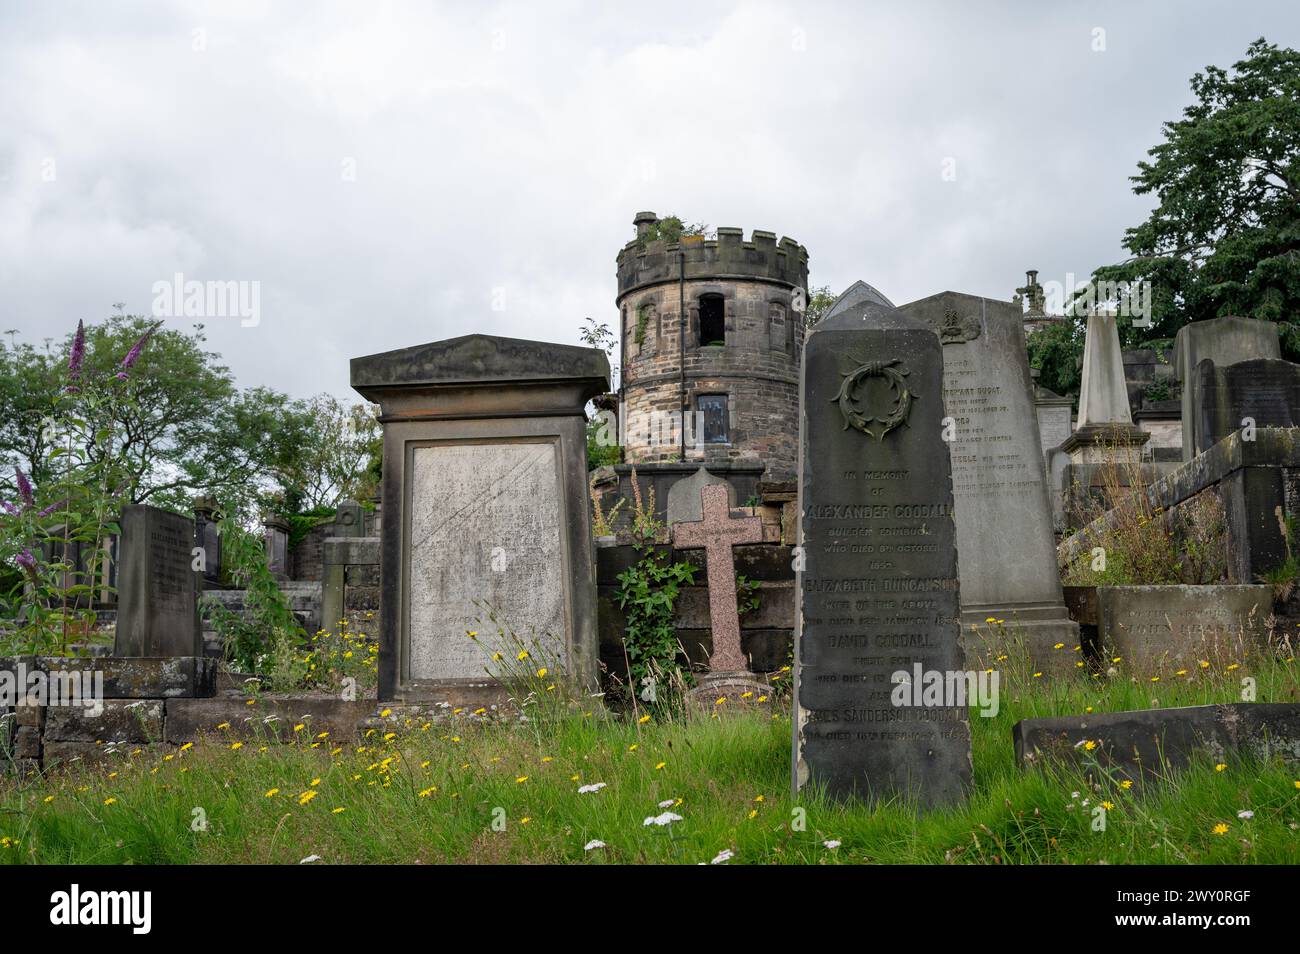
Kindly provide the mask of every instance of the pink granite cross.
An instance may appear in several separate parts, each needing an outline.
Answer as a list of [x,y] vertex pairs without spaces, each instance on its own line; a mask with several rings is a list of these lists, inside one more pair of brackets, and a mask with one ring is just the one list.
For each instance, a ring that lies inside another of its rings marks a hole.
[[732,546],[740,544],[763,542],[762,521],[759,517],[731,518],[727,487],[713,484],[701,489],[703,520],[676,524],[673,529],[673,545],[679,549],[705,549],[713,650],[710,660],[710,671],[744,671],[749,667],[741,649]]

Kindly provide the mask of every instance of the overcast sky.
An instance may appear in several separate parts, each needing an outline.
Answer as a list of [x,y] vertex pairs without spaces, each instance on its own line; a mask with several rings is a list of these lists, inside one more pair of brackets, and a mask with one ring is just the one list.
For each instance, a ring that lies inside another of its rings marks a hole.
[[36,341],[109,314],[115,301],[134,314],[153,310],[155,282],[185,280],[259,283],[259,322],[209,318],[209,338],[244,386],[270,385],[302,397],[323,390],[349,397],[347,358],[474,332],[574,343],[584,315],[616,325],[614,259],[642,208],[706,223],[787,234],[809,248],[811,284],[839,290],[861,277],[900,304],[947,288],[1008,299],[1031,266],[1056,282],[1120,258],[1123,229],[1141,220],[1150,202],[1131,193],[1128,176],[1189,100],[1188,78],[1207,64],[1231,65],[1255,37],[1300,46],[1300,3],[1271,3],[683,3],[327,4],[0,3],[0,326]]

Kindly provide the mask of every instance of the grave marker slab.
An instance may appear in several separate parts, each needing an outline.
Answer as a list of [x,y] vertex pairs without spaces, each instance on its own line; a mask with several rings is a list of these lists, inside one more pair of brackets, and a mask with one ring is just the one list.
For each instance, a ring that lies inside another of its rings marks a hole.
[[971,750],[966,706],[896,706],[892,697],[897,672],[911,677],[917,664],[929,673],[961,671],[956,535],[948,448],[942,437],[943,356],[936,333],[881,300],[865,296],[818,324],[805,345],[801,402],[800,545],[804,565],[797,575],[796,688],[793,766],[794,791],[809,783],[823,786],[834,797],[871,799],[901,796],[926,807],[960,802],[971,779]]
[[[1184,769],[1197,758],[1218,763],[1237,756],[1267,762],[1277,759],[1300,767],[1300,705],[1293,703],[1241,703],[1235,703],[1028,719],[1017,722],[1012,731],[1017,762],[1024,768],[1056,762],[1086,766],[1095,761],[1105,767],[1113,779],[1125,778],[1138,782],[1170,777],[1173,771]],[[1090,750],[1083,747],[1088,741],[1094,744]]]
[[[490,652],[510,649],[483,620],[489,605],[521,640],[552,644],[556,663],[583,686],[594,683],[597,653],[594,568],[586,478],[585,402],[608,389],[609,362],[600,350],[483,335],[471,335],[351,360],[351,385],[367,399],[380,403],[384,430],[381,576],[380,699],[434,702],[488,681],[484,668]],[[467,631],[479,632],[479,646],[467,637]]]
[[1097,588],[1099,637],[1107,659],[1120,658],[1124,666],[1142,675],[1171,675],[1179,668],[1194,670],[1202,660],[1236,660],[1267,645],[1267,618],[1272,614],[1273,594],[1271,585],[1230,585],[1103,586]]
[[938,334],[943,347],[944,405],[955,426],[954,440],[949,444],[961,571],[963,634],[973,635],[971,626],[986,627],[986,618],[1006,619],[1006,626],[1019,634],[1037,669],[1063,672],[1072,667],[1073,656],[1052,650],[1058,642],[1071,648],[1078,644],[1078,628],[1065,609],[1057,564],[1052,517],[1031,378],[1026,355],[1022,313],[1016,305],[949,291],[900,307],[902,314],[923,322]]
[[1242,429],[1244,420],[1249,417],[1256,427],[1294,427],[1300,424],[1300,365],[1283,360],[1260,358],[1223,366],[1205,358],[1196,368],[1196,410],[1199,420],[1195,433],[1195,453],[1202,453],[1233,432]]
[[1189,460],[1205,446],[1205,439],[1200,433],[1196,373],[1199,363],[1208,358],[1217,365],[1227,365],[1259,358],[1279,359],[1281,355],[1277,324],[1271,322],[1232,316],[1193,322],[1179,329],[1175,341],[1173,360],[1177,379],[1183,384],[1182,399],[1182,448],[1184,460]]
[[197,607],[198,574],[193,570],[194,524],[190,519],[148,505],[128,505],[123,508],[120,521],[121,535],[119,547],[118,604],[114,651],[116,656],[203,656],[203,647]]

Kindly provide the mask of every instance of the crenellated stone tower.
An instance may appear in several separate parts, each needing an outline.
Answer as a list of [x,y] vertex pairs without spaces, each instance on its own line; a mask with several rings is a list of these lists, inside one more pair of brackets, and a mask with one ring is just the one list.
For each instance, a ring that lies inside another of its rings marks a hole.
[[638,234],[616,256],[621,336],[620,436],[628,463],[685,461],[689,462],[766,464],[766,479],[793,479],[796,470],[799,374],[804,334],[803,305],[808,286],[808,251],[794,240],[756,229],[748,242],[739,228],[717,228],[717,239],[686,235],[675,243],[653,238],[659,218],[652,212],[639,212],[633,220]]

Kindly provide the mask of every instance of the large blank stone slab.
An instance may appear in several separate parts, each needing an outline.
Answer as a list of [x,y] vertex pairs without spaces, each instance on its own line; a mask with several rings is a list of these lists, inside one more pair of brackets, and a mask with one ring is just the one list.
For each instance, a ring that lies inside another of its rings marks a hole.
[[[585,403],[608,388],[608,360],[601,350],[476,334],[352,360],[352,384],[363,396],[380,404],[384,429],[379,694],[382,701],[445,702],[481,692],[491,652],[499,648],[489,611],[526,643],[535,638],[576,683],[594,689],[597,663],[596,600],[586,468]],[[467,638],[466,630],[478,630],[481,646]]]
[[[484,604],[499,608],[504,622],[519,628],[519,635],[531,639],[533,629],[547,656],[556,664],[564,665],[565,603],[564,544],[560,530],[560,488],[556,446],[550,443],[447,444],[417,447],[412,451],[409,574],[410,673],[413,679],[471,679],[483,676],[488,651],[515,652],[481,622]],[[467,638],[466,631],[479,631],[479,641]]]

